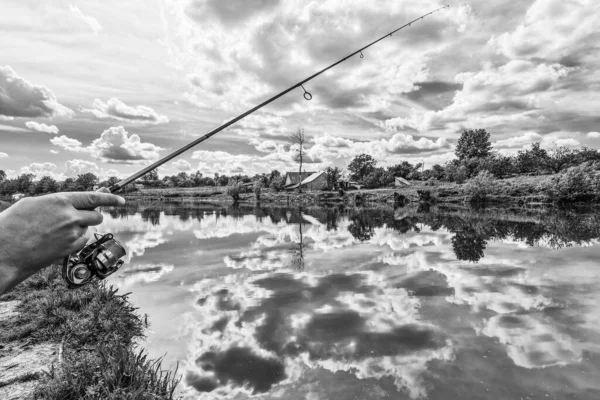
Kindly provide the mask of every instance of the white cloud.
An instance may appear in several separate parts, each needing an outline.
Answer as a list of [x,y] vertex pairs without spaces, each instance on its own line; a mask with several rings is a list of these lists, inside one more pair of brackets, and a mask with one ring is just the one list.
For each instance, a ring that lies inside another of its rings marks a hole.
[[192,168],[191,164],[188,161],[184,160],[181,159],[174,162],[172,164],[177,170],[187,172],[185,171],[190,171]]
[[491,39],[491,43],[496,46],[499,52],[510,58],[560,60],[571,55],[578,55],[591,45],[597,44],[598,36],[598,27],[600,23],[600,3],[592,0],[536,0],[527,11],[523,22],[512,32],[507,32]]
[[99,167],[94,163],[89,161],[78,159],[75,159],[67,161],[67,173],[72,176],[76,176],[82,174],[90,172],[97,174]]
[[493,146],[495,149],[510,148],[524,147],[533,143],[541,141],[543,137],[539,134],[535,132],[527,132],[522,135],[500,140],[493,143]]
[[56,126],[52,125],[47,125],[43,123],[38,123],[34,121],[30,121],[25,124],[28,128],[39,132],[43,132],[53,134],[58,134],[59,130]]
[[49,150],[50,153],[55,154],[59,154],[59,151],[55,150]]
[[55,137],[50,139],[50,141],[53,145],[58,146],[66,150],[71,151],[84,151],[84,149],[81,142],[75,139],[68,137],[64,135],[59,136],[61,137]]
[[451,105],[439,111],[411,109],[410,116],[388,119],[384,125],[389,129],[414,129],[422,132],[434,129],[444,129],[450,131],[456,131],[466,127],[473,127],[506,125],[512,122],[528,121],[532,119],[534,111],[554,104],[555,100],[553,95],[559,81],[567,76],[574,69],[558,64],[536,64],[530,61],[514,60],[497,68],[487,63],[481,71],[459,73],[454,80],[463,85],[462,90],[456,92]]
[[140,137],[136,134],[130,134],[122,126],[112,127],[104,131],[99,138],[94,140],[90,145],[86,147],[79,141],[64,135],[50,139],[51,143],[64,149],[69,151],[90,153],[96,159],[108,162],[119,163],[134,163],[157,159],[162,148],[153,144],[146,142],[142,142]]
[[150,143],[144,143],[137,134],[128,135],[127,131],[121,126],[117,127],[112,127],[106,130],[101,134],[100,138],[93,141],[89,148],[92,154],[95,158],[110,162],[120,162],[127,163],[140,161],[157,159],[162,148]]
[[39,177],[45,175],[52,175],[56,169],[58,165],[51,163],[48,162],[44,163],[32,163],[28,166],[24,166],[19,169],[21,174],[31,173]]
[[593,131],[595,132],[590,132],[586,135],[590,138],[600,138],[600,132],[597,132]]
[[103,28],[100,24],[97,19],[91,16],[83,14],[81,10],[76,6],[70,3],[69,7],[70,11],[79,19],[82,21],[97,35],[101,32]]
[[114,97],[105,102],[95,98],[91,109],[83,109],[80,111],[93,113],[98,118],[104,119],[109,118],[121,121],[143,124],[159,124],[169,122],[169,118],[164,115],[160,115],[151,108],[143,105],[133,106],[129,106],[120,100]]
[[72,110],[58,103],[57,99],[53,92],[45,86],[33,84],[17,75],[13,69],[8,66],[0,66],[0,114],[9,117],[70,117],[74,114]]
[[8,154],[3,152],[0,152],[0,158],[3,158],[8,157]]

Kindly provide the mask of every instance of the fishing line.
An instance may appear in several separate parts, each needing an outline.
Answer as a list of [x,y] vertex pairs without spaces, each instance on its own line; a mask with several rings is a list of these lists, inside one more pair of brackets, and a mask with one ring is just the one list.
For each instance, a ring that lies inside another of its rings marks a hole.
[[446,5],[419,17],[411,21],[392,31],[341,59],[326,67],[305,79],[293,85],[265,101],[216,128],[197,139],[175,151],[128,177],[122,180],[109,188],[111,193],[115,193],[121,191],[125,185],[133,182],[153,170],[218,133],[242,119],[297,88],[301,88],[304,92],[303,96],[307,101],[313,98],[312,94],[304,88],[304,84],[306,83],[357,54],[364,58],[362,51],[374,45],[387,37],[391,37],[395,33],[432,14],[450,6]]

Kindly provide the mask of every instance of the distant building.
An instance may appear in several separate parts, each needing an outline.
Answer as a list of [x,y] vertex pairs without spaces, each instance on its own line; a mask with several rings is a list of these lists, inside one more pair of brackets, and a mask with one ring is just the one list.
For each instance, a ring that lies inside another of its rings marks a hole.
[[11,198],[13,201],[17,201],[21,199],[26,196],[25,194],[21,193],[16,193],[12,195]]
[[298,172],[287,172],[285,176],[285,179],[284,188],[288,189],[286,187],[298,184],[305,179],[314,174],[314,172],[302,172],[302,175]]
[[405,179],[401,177],[395,177],[395,181],[394,183],[395,187],[402,187],[411,186],[411,183]]
[[[309,173],[302,173],[303,178],[301,182],[298,182],[300,175],[299,173],[286,173],[286,185],[283,187],[287,190],[291,190],[298,189],[300,186],[304,189],[309,190],[323,190],[327,188],[327,182],[326,175],[322,170],[321,172]],[[288,184],[288,178],[292,182],[295,180],[296,182],[292,183]],[[304,177],[305,174],[309,176]],[[296,174],[293,177],[292,174]]]

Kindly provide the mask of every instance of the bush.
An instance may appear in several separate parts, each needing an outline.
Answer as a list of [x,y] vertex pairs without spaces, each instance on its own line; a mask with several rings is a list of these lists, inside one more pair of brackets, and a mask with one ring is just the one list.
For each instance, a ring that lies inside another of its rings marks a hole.
[[275,192],[279,192],[284,189],[283,188],[285,183],[285,178],[282,176],[280,176],[273,179],[270,184],[270,188],[274,190]]
[[226,192],[227,195],[232,197],[234,202],[235,202],[239,201],[240,197],[240,195],[243,189],[241,184],[240,184],[236,182],[228,186]]
[[564,203],[589,200],[597,196],[600,186],[600,177],[595,171],[595,167],[594,163],[588,162],[575,167],[572,167],[552,178],[548,181],[543,188],[549,201],[556,203]]
[[468,181],[464,186],[464,191],[466,194],[466,200],[471,203],[480,203],[485,202],[488,196],[493,190],[495,184],[496,178],[488,171],[486,170],[481,172],[476,176]]

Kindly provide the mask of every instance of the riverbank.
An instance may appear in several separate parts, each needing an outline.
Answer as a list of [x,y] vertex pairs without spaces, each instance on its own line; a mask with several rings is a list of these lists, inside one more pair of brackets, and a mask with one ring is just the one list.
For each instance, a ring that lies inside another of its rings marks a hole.
[[125,295],[103,283],[94,283],[75,290],[68,290],[61,276],[59,266],[52,266],[36,274],[0,298],[0,399],[102,399],[106,398],[173,399],[177,381],[173,373],[162,370],[160,360],[149,360],[144,350],[135,344],[143,338],[147,323],[146,319],[138,314]]
[[[355,190],[344,192],[332,191],[276,192],[271,189],[263,189],[259,201],[253,193],[242,193],[238,202],[250,204],[266,204],[302,205],[343,204],[354,206],[368,204],[391,204],[415,202],[462,203],[469,202],[470,194],[468,185],[448,182],[434,181],[423,182],[414,180],[410,186],[388,188]],[[553,176],[546,176],[524,176],[494,181],[486,198],[487,203],[534,204],[553,203],[544,192],[543,187]],[[174,201],[214,203],[233,203],[233,199],[225,193],[225,187],[210,188],[201,187],[199,188],[183,188],[167,189],[148,188],[123,195],[129,200],[133,200],[146,204]]]

